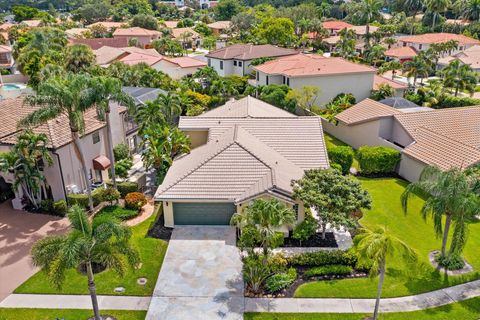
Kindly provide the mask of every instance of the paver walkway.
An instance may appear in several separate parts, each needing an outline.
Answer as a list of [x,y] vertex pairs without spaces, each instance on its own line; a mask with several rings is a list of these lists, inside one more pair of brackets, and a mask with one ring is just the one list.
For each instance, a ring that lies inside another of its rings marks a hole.
[[69,224],[67,219],[41,214],[34,214],[23,211],[13,209],[9,200],[0,204],[0,302],[12,292],[12,291],[35,273],[38,269],[32,266],[30,256],[31,246],[38,240],[43,238],[47,235],[57,234],[63,232],[67,229]]
[[157,282],[146,319],[151,320],[167,319],[172,320],[187,320],[191,319],[200,320],[230,319],[235,320],[243,318],[244,299],[243,294],[243,282],[241,272],[242,266],[239,251],[235,244],[235,231],[234,227],[218,226],[181,226],[174,229]]

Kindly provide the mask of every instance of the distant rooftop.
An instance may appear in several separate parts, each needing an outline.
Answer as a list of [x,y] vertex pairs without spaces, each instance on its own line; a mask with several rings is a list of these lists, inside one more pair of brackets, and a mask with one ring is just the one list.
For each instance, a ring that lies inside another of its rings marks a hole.
[[282,48],[268,44],[266,45],[240,44],[234,44],[229,46],[219,49],[212,51],[206,55],[206,57],[220,59],[229,59],[250,60],[258,58],[267,57],[278,57],[296,54],[299,53],[293,49]]

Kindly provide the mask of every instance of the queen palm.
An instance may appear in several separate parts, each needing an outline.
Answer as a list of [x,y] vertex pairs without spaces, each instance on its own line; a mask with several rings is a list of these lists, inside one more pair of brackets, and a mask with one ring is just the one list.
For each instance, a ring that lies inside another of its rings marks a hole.
[[405,260],[411,262],[415,261],[417,256],[414,250],[410,248],[407,244],[387,231],[385,227],[379,227],[374,230],[365,229],[361,229],[361,232],[354,238],[356,251],[359,257],[359,260],[372,265],[369,274],[372,277],[379,276],[376,299],[373,318],[374,320],[378,319],[379,308],[382,289],[384,281],[386,269],[387,259],[395,256],[398,254],[402,255]]
[[356,14],[361,20],[365,21],[366,29],[365,40],[366,38],[366,47],[369,48],[370,46],[370,23],[374,21],[380,15],[380,11],[383,5],[383,1],[379,0],[362,0],[359,5],[358,10]]
[[90,47],[84,44],[73,44],[75,45],[67,46],[65,51],[64,66],[67,71],[74,72],[85,72],[89,68],[94,65],[96,60],[95,55]]
[[257,199],[240,213],[235,213],[231,219],[231,224],[235,225],[241,229],[246,226],[251,226],[257,229],[260,235],[263,249],[264,256],[267,256],[268,252],[268,247],[272,245],[277,228],[283,225],[292,225],[295,221],[295,213],[292,208],[289,208],[278,200],[273,198],[267,199]]
[[423,81],[423,77],[429,76],[428,75],[428,73],[430,68],[428,64],[425,59],[423,54],[418,54],[420,55],[415,56],[412,60],[408,61],[403,64],[403,69],[405,73],[408,78],[412,78],[413,76],[413,86],[415,86],[417,81],[417,79],[420,75],[422,78],[422,83]]
[[59,116],[63,115],[67,118],[76,155],[81,165],[89,201],[90,210],[93,210],[93,202],[91,194],[91,186],[80,139],[84,131],[84,112],[95,104],[94,92],[90,87],[90,79],[87,75],[67,73],[64,77],[53,77],[42,83],[38,86],[36,95],[30,95],[26,97],[26,102],[31,105],[39,108],[27,116],[20,121],[18,125],[37,125],[42,124]]
[[139,261],[138,252],[129,245],[131,230],[117,221],[108,217],[96,217],[93,222],[90,221],[84,209],[76,205],[69,209],[68,218],[71,224],[71,229],[68,234],[57,236],[49,236],[36,242],[32,249],[32,260],[34,265],[41,268],[46,274],[54,286],[60,289],[65,279],[66,271],[73,268],[85,268],[88,281],[88,286],[92,302],[95,320],[101,320],[97,299],[93,268],[93,263],[114,270],[122,277],[125,273],[127,266],[136,266]]
[[351,29],[345,29],[347,28],[343,29],[339,32],[339,34],[340,38],[338,42],[337,47],[339,48],[340,54],[342,57],[347,59],[352,57],[353,56],[355,52],[356,36],[355,32]]
[[160,94],[156,100],[159,106],[160,111],[164,117],[166,122],[170,124],[174,124],[179,116],[181,115],[182,111],[179,95],[169,92],[166,94]]
[[392,61],[394,60],[382,64],[382,65],[378,70],[379,73],[382,74],[386,73],[388,71],[392,71],[392,80],[394,79],[396,74],[398,70],[402,70],[403,66],[399,61]]
[[[408,185],[401,197],[402,208],[407,212],[408,205],[408,201],[413,194],[424,195],[427,197],[422,208],[421,213],[423,217],[432,216],[435,230],[438,237],[442,235],[441,254],[442,258],[446,256],[446,250],[449,233],[452,222],[455,224],[455,231],[450,248],[450,253],[459,254],[465,243],[466,224],[470,217],[471,213],[479,212],[480,209],[479,204],[474,195],[474,184],[472,179],[460,169],[454,168],[444,171],[437,167],[433,166],[428,166],[422,172],[418,182],[412,183]],[[443,218],[445,218],[445,222],[443,225]]]
[[445,87],[455,88],[455,96],[457,96],[460,90],[465,90],[472,94],[475,92],[475,88],[477,83],[477,75],[469,65],[461,63],[457,58],[449,63],[449,65],[442,70],[444,82]]
[[451,0],[425,0],[425,5],[427,9],[428,10],[426,11],[431,13],[433,17],[432,22],[432,31],[434,31],[436,23],[437,18],[441,15],[440,14],[445,12],[451,4]]
[[458,1],[461,16],[463,19],[475,21],[479,21],[480,19],[480,0],[462,0]]
[[132,97],[122,91],[122,83],[118,79],[106,77],[96,77],[92,79],[92,87],[94,91],[95,105],[99,114],[106,121],[107,137],[107,149],[111,164],[110,168],[113,187],[117,189],[115,169],[115,161],[113,149],[113,142],[111,126],[110,111],[111,113],[110,103],[113,102],[127,107],[130,114],[134,114],[135,110],[134,109],[135,105]]
[[384,57],[385,51],[386,49],[381,45],[374,45],[368,50],[367,54],[367,58],[370,63],[373,63],[373,66],[376,67],[378,60]]

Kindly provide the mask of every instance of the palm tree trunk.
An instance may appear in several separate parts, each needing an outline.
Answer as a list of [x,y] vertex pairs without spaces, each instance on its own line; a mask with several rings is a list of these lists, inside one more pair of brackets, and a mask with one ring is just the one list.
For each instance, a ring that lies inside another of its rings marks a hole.
[[441,256],[445,256],[446,254],[446,249],[449,231],[451,223],[452,216],[449,213],[446,217],[445,223],[443,236],[442,239]]
[[111,165],[110,169],[113,188],[117,190],[116,174],[114,165],[115,163],[115,159],[113,149],[112,136],[110,118],[110,109],[111,108],[107,107],[106,114],[106,118],[107,140],[107,145],[108,155],[110,159]]
[[433,19],[432,28],[432,32],[434,32],[436,20],[436,15],[434,12]]
[[322,223],[321,226],[322,224],[322,239],[325,240],[326,238],[326,223]]
[[385,261],[382,261],[381,266],[380,264],[379,280],[377,288],[377,292],[375,306],[373,318],[373,320],[377,320],[378,319],[378,315],[380,302],[383,285],[384,281],[385,273]]
[[366,25],[366,47],[369,48],[370,48],[370,26],[368,22]]
[[457,97],[459,90],[459,86],[457,85],[455,89],[455,97]]
[[81,164],[86,186],[90,211],[93,211],[94,207],[93,205],[93,201],[91,191],[91,187],[88,174],[85,163],[85,159],[83,154],[78,131],[74,131],[72,130],[71,132],[72,134],[74,145],[75,150],[77,154],[77,156]]
[[90,262],[88,262],[86,266],[87,272],[88,282],[88,286],[92,302],[93,312],[94,310],[94,316],[95,320],[101,320],[97,298],[96,293],[96,289],[92,267]]

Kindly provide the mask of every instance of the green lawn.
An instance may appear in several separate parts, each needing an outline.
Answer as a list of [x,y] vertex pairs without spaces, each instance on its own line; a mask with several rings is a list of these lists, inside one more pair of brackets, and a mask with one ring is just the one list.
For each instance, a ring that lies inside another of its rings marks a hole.
[[[87,319],[93,316],[93,312],[89,310],[71,309],[38,309],[16,308],[0,308],[0,320],[18,320],[22,319],[29,320],[54,320],[58,319],[69,320],[78,320]],[[106,315],[111,315],[115,317],[119,320],[141,320],[145,319],[146,311],[101,310],[101,314]]]
[[[474,268],[474,272],[461,276],[452,276],[448,277],[434,269],[428,261],[428,252],[440,248],[440,239],[436,238],[431,219],[423,220],[420,214],[420,209],[423,202],[420,198],[414,197],[410,203],[408,212],[405,216],[402,210],[399,198],[407,183],[403,180],[391,178],[377,179],[360,178],[362,184],[371,194],[373,201],[372,209],[365,212],[364,217],[359,221],[363,226],[371,228],[382,224],[416,250],[419,257],[419,263],[408,265],[399,259],[392,259],[387,262],[387,273],[382,293],[382,297],[390,297],[410,295],[430,291],[441,288],[480,278],[480,257],[478,250],[480,243],[480,223],[471,224],[468,241],[463,255]],[[371,298],[375,295],[377,283],[376,279],[347,279],[343,280],[311,282],[300,286],[295,293],[295,297],[342,297]]]
[[[132,243],[139,251],[142,264],[141,268],[136,270],[129,269],[123,278],[119,276],[112,270],[107,270],[95,275],[95,280],[98,294],[111,295],[125,295],[150,296],[153,291],[158,275],[168,244],[164,241],[146,236],[150,227],[155,221],[156,216],[155,214],[137,226],[132,227]],[[72,269],[67,272],[65,281],[62,290],[58,291],[52,286],[43,272],[38,272],[16,289],[14,293],[77,294],[88,294],[87,282],[87,278],[76,270]],[[139,277],[146,277],[148,280],[147,284],[143,286],[137,284],[136,282]],[[124,293],[115,293],[114,288],[118,286],[122,286],[126,289]]]
[[[333,136],[325,132],[324,133],[324,137],[327,149],[338,146],[348,146],[348,144],[347,144]],[[358,171],[359,167],[358,161],[355,157],[352,164],[352,167],[356,168]]]

